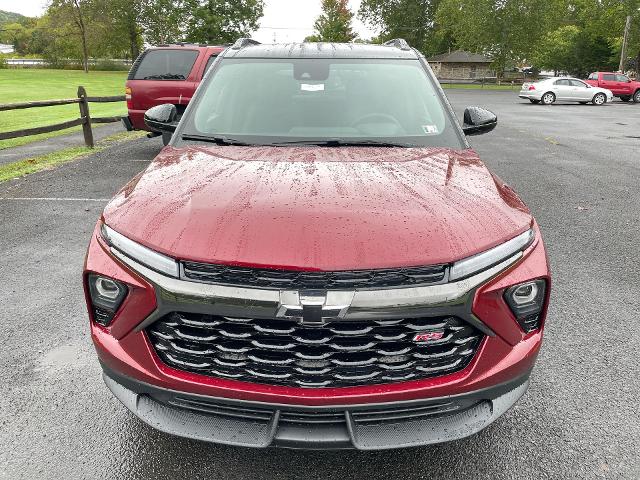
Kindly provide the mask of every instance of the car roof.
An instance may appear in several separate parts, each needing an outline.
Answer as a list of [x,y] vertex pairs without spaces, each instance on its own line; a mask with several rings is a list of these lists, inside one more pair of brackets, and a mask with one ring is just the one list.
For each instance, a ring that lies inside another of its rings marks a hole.
[[224,56],[234,58],[356,58],[368,59],[372,58],[387,59],[418,59],[418,54],[404,42],[396,40],[384,45],[349,43],[306,42],[302,43],[262,44],[253,41],[242,43],[238,42],[233,46],[226,50]]
[[224,50],[227,46],[210,45],[204,44],[182,43],[175,43],[173,44],[164,44],[151,46],[146,50],[165,49],[178,49],[183,48],[186,50],[191,50],[196,49],[200,50],[211,49]]

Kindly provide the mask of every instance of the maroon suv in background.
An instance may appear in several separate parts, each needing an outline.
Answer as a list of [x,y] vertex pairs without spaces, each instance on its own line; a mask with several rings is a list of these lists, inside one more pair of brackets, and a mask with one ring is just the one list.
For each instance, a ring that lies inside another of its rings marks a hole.
[[[150,108],[162,104],[174,104],[180,117],[207,70],[218,55],[226,47],[188,44],[174,44],[149,48],[136,59],[128,75],[125,90],[128,114],[123,120],[124,125],[127,130],[151,130],[144,124],[144,112]],[[166,135],[162,137],[167,144],[171,135]]]

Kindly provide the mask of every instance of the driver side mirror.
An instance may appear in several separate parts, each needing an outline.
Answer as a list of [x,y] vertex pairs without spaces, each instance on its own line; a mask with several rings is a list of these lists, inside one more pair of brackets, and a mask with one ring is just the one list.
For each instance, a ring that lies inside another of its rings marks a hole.
[[144,121],[146,125],[154,131],[167,132],[174,132],[177,125],[177,111],[175,105],[171,104],[161,104],[147,110],[144,115]]
[[497,125],[497,116],[491,111],[479,107],[471,106],[466,108],[464,112],[463,131],[467,136],[476,135],[487,133],[494,129]]

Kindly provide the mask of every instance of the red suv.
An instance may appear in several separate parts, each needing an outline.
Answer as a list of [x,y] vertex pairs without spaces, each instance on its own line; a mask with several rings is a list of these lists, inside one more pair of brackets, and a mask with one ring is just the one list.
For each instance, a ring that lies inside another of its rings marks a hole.
[[[180,117],[203,77],[215,59],[226,47],[186,44],[176,44],[153,47],[148,49],[137,58],[129,72],[125,88],[128,116],[123,119],[123,124],[127,130],[145,130],[154,131],[144,124],[144,112],[150,108],[162,104],[174,104]],[[164,134],[163,139],[167,144],[171,135]]]
[[263,46],[244,38],[219,56],[176,127],[174,103],[149,109],[145,120],[155,128],[174,133],[170,143],[145,170],[124,187],[105,208],[90,241],[83,277],[92,336],[108,387],[121,402],[143,421],[167,433],[211,442],[256,447],[336,448],[381,449],[414,446],[459,439],[484,429],[524,395],[542,340],[550,288],[548,260],[538,225],[518,195],[487,169],[464,137],[493,130],[498,120],[490,111],[468,107],[461,127],[424,57],[400,39],[381,45],[311,43]]

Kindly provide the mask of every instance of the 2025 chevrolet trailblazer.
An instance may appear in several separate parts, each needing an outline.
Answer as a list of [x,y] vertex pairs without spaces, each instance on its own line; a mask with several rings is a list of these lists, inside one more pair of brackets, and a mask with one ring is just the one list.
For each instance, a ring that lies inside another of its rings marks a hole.
[[84,281],[92,335],[108,388],[124,405],[145,422],[167,433],[213,442],[255,447],[387,449],[449,441],[477,433],[506,411],[526,392],[542,338],[550,287],[547,256],[537,223],[514,191],[489,172],[464,137],[493,130],[498,119],[489,111],[469,106],[461,128],[424,57],[401,40],[375,45],[309,43],[266,46],[243,38],[218,56],[178,124],[174,105],[160,105],[146,112],[146,122],[155,129],[174,132],[170,144],[110,201],[96,227],[86,257]]

